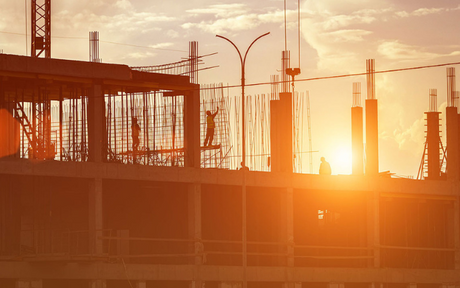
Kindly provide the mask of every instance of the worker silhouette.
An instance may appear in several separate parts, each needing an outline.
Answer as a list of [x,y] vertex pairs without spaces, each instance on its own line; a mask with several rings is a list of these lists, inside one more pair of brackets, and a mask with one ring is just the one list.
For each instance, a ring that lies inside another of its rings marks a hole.
[[319,170],[319,174],[322,175],[331,175],[331,169],[330,164],[326,161],[324,157],[321,157],[321,162]]
[[213,141],[214,132],[215,126],[214,118],[215,118],[219,110],[219,107],[217,107],[217,111],[216,112],[212,114],[209,110],[206,112],[207,116],[206,120],[207,126],[206,138],[205,139],[204,146],[211,146]]
[[138,150],[139,142],[139,136],[141,129],[138,123],[138,121],[136,117],[133,117],[132,122],[131,128],[132,130],[132,135],[133,149],[133,153],[137,151]]
[[239,163],[241,164],[241,168],[239,170],[249,171],[249,167],[243,164],[243,162]]

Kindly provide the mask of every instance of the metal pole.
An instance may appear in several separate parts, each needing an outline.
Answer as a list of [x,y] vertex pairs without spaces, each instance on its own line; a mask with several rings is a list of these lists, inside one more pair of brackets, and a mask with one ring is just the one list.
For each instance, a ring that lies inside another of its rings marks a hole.
[[226,40],[232,44],[235,48],[237,51],[240,58],[241,69],[241,73],[242,99],[242,132],[243,130],[242,137],[242,163],[243,169],[245,166],[246,161],[245,144],[245,89],[245,63],[247,55],[250,49],[255,42],[259,39],[270,34],[270,32],[266,32],[268,33],[263,34],[258,37],[250,44],[245,53],[244,58],[242,58],[241,54],[238,48],[232,41],[227,38],[220,35],[215,36]]
[[271,33],[267,32],[268,33],[263,34],[258,37],[250,44],[245,53],[244,58],[242,58],[241,54],[238,48],[232,41],[225,37],[218,35],[215,36],[224,39],[231,43],[237,51],[240,58],[241,68],[241,75],[242,97],[242,158],[242,173],[243,177],[242,192],[242,251],[243,273],[243,288],[247,288],[246,270],[247,268],[247,230],[246,225],[247,221],[246,206],[246,169],[245,134],[245,90],[244,92],[245,84],[245,63],[247,55],[249,50],[256,41],[261,38]]

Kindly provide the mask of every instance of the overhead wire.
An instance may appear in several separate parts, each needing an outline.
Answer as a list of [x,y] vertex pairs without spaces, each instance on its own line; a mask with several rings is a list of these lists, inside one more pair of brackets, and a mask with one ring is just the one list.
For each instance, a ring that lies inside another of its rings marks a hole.
[[[453,65],[460,65],[460,62],[449,62],[451,63],[446,63],[429,65],[409,67],[393,69],[383,70],[373,72],[376,74],[380,74],[398,72],[404,71],[417,70],[431,68],[441,67]],[[340,74],[338,75],[326,76],[298,79],[294,80],[297,82],[303,82],[320,80],[333,79],[350,77],[363,76],[367,75],[367,72],[359,72],[361,73]],[[288,83],[291,81],[278,81],[276,82],[262,82],[245,84],[245,87],[250,86],[259,86],[275,84]],[[232,85],[224,86],[224,88],[236,88],[241,87],[241,84]],[[208,88],[199,88],[204,90]]]
[[[151,49],[168,51],[183,52],[189,52],[185,50],[184,50],[168,48],[160,48],[148,46],[139,45],[123,43],[110,41],[99,40],[99,42],[104,43],[126,46],[142,48],[146,48]],[[51,36],[51,38],[62,39],[70,39],[83,40],[87,40],[89,39],[85,37],[71,36]],[[4,31],[0,31],[0,33],[4,34],[19,35],[23,36],[25,35],[27,40],[27,34],[23,33],[13,32]]]

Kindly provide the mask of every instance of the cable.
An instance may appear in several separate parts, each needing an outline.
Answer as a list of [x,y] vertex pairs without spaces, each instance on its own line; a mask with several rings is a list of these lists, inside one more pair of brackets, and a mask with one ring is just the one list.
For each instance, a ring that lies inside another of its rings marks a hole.
[[[107,41],[100,40],[99,42],[111,44],[127,46],[142,48],[147,48],[151,49],[168,51],[183,52],[189,52],[185,50],[174,49],[164,48],[158,48],[147,46],[138,45],[121,43],[117,42]],[[89,40],[85,37],[67,36],[51,36],[51,38],[64,39]],[[26,34],[22,33],[10,32],[4,31],[0,31],[0,33],[7,34],[24,36]]]
[[[376,74],[379,74],[397,72],[415,70],[423,69],[440,67],[452,65],[460,65],[460,62],[452,62],[448,63],[420,66],[410,67],[394,69],[378,71],[373,72]],[[320,80],[331,79],[351,77],[367,75],[367,72],[362,72],[360,73],[344,74],[338,75],[328,76],[309,78],[297,79],[296,82],[302,82]],[[265,82],[253,83],[245,84],[245,86],[260,86],[265,85],[287,83],[291,81],[289,80],[287,81]],[[239,85],[228,85],[222,88],[234,88],[241,87],[240,83]],[[211,88],[200,88],[200,90],[206,90]]]

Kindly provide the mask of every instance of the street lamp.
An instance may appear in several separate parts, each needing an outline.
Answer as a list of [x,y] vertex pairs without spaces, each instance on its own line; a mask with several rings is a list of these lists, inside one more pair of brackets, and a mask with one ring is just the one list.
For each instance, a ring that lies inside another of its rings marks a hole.
[[243,129],[242,138],[242,171],[246,170],[246,164],[245,159],[246,161],[245,144],[245,91],[244,93],[245,85],[245,65],[246,57],[250,49],[255,42],[259,39],[265,36],[270,34],[270,32],[268,32],[258,37],[250,44],[245,53],[244,58],[242,56],[238,48],[232,41],[225,37],[218,35],[215,36],[226,40],[232,44],[235,48],[237,51],[240,58],[241,68],[241,76],[242,96],[242,131]]

